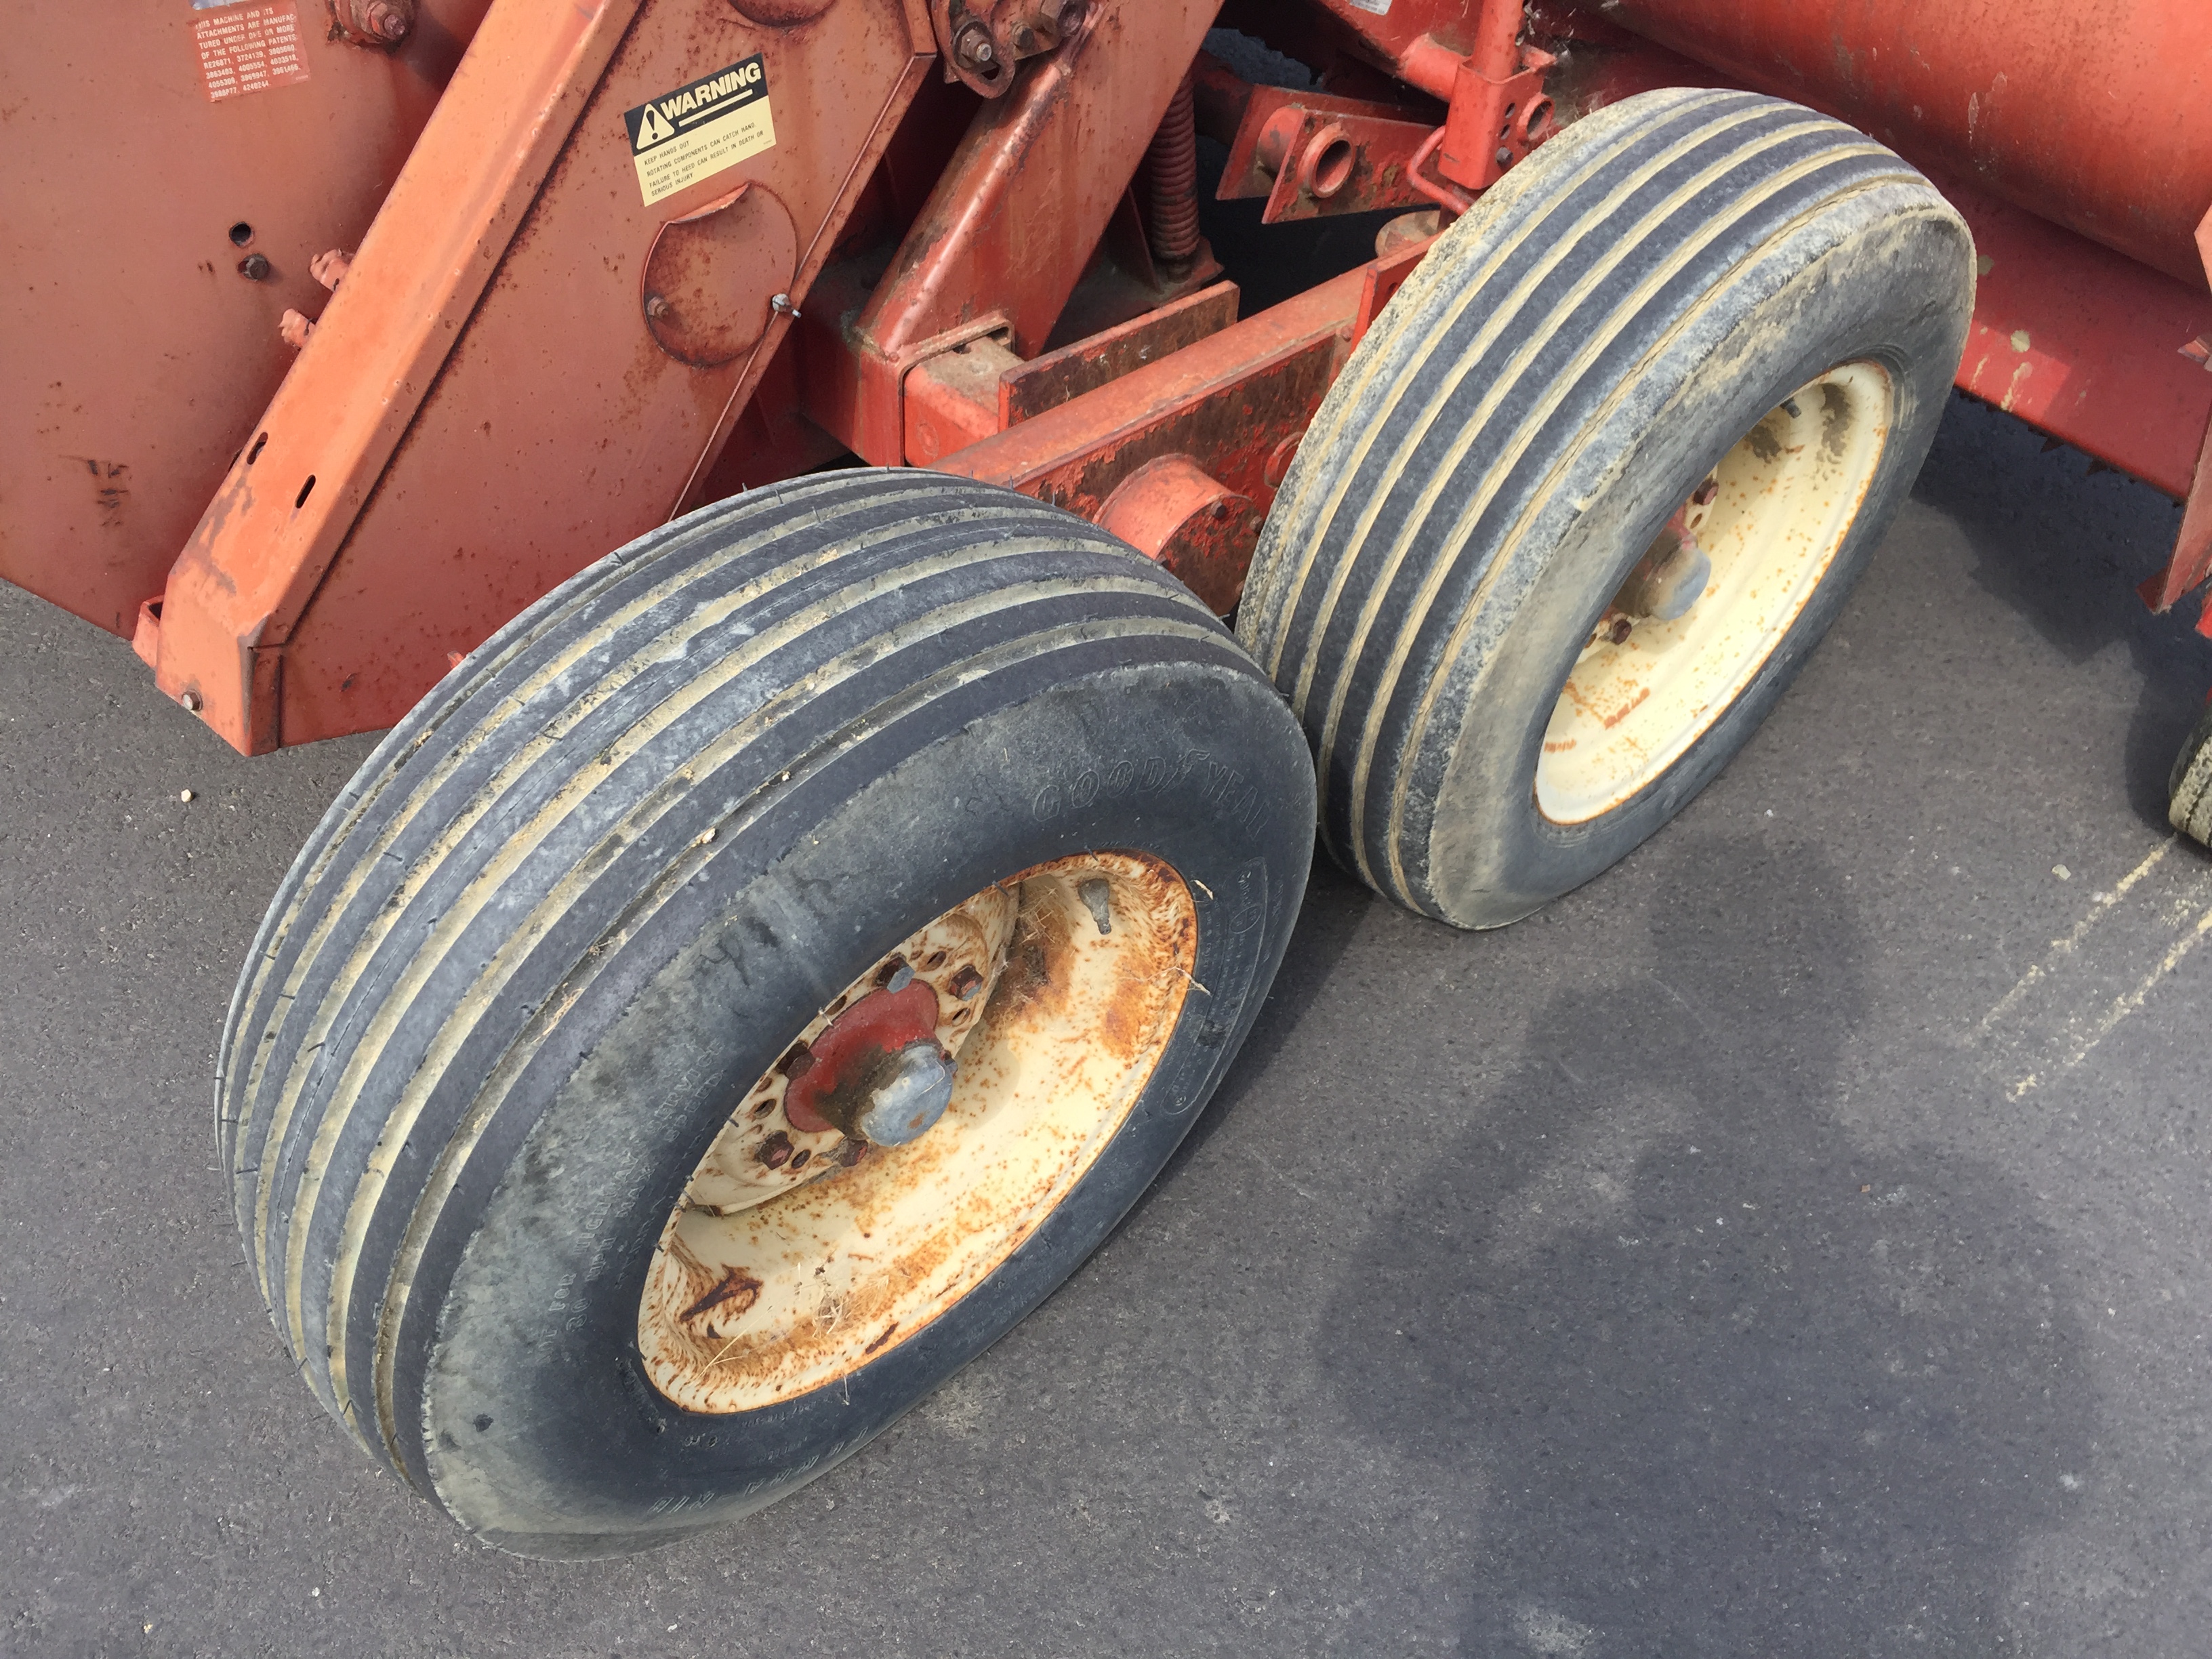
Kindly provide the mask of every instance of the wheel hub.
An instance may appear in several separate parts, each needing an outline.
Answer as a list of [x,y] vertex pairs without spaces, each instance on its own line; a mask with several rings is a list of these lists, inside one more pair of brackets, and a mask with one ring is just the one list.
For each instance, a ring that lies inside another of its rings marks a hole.
[[1539,811],[1556,824],[1583,823],[1619,808],[1662,776],[1729,709],[1781,643],[1844,543],[1881,460],[1893,413],[1889,374],[1875,362],[1857,361],[1829,371],[1781,401],[1731,448],[1660,532],[1598,621],[1568,676],[1544,732],[1534,790]]
[[780,1066],[791,1080],[784,1099],[784,1113],[793,1128],[813,1134],[832,1130],[851,1139],[881,1146],[902,1145],[916,1139],[936,1121],[952,1095],[953,1058],[933,1037],[939,1018],[939,993],[929,982],[917,979],[902,957],[895,957],[886,987],[862,997],[832,1023],[811,1045],[798,1044]]
[[836,1382],[918,1332],[977,1288],[1060,1204],[1117,1133],[1174,1034],[1195,968],[1196,906],[1180,877],[1157,859],[1093,852],[1030,870],[986,890],[905,940],[824,1008],[740,1102],[690,1181],[656,1244],[639,1307],[638,1340],[645,1372],[660,1393],[687,1411],[718,1413],[755,1409]]

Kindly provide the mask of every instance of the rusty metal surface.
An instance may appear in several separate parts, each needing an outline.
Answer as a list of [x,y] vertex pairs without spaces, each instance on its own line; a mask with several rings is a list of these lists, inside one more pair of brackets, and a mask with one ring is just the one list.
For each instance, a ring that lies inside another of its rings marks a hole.
[[1266,197],[1263,223],[1419,204],[1424,198],[1407,179],[1411,160],[1435,129],[1435,122],[1414,119],[1403,106],[1342,98],[1283,88],[1247,88],[1217,191],[1218,199]]
[[[652,0],[631,21],[622,0],[580,11],[543,0],[501,0],[267,419],[265,453],[248,447],[171,577],[161,617],[158,683],[170,696],[196,696],[216,730],[249,751],[390,723],[463,652],[560,579],[666,517],[699,473],[789,324],[781,314],[751,349],[717,367],[700,368],[665,353],[643,315],[642,265],[662,228],[750,183],[773,191],[799,229],[799,291],[860,185],[859,162],[885,137],[919,77],[914,18],[898,0],[843,0],[808,23],[763,26],[733,10]],[[623,112],[757,53],[763,63],[775,143],[647,205],[634,165]]]
[[363,234],[476,28],[488,0],[429,0],[396,52],[364,51],[303,29],[301,81],[209,101],[192,26],[237,14],[140,0],[128,5],[24,7],[11,12],[0,69],[7,164],[0,172],[0,260],[9,274],[0,323],[0,577],[127,637],[293,360],[277,329],[286,308],[319,312],[323,292],[308,274],[312,256]]
[[836,397],[816,404],[817,418],[864,459],[889,465],[902,459],[902,380],[915,363],[959,340],[1006,326],[1018,355],[1038,355],[1092,256],[1215,10],[1206,0],[1156,0],[1152,5],[1094,9],[1054,52],[1026,68],[1009,94],[982,107],[859,317],[822,341],[849,359],[823,369],[839,387]]
[[1138,468],[1113,489],[1101,507],[1097,523],[1171,572],[1218,616],[1226,617],[1238,603],[1263,519],[1252,500],[1218,483],[1185,453],[1158,457]]
[[2194,0],[2115,0],[2089,7],[2068,0],[2007,0],[2006,4],[1929,5],[1919,0],[1806,0],[1787,6],[1716,0],[1591,0],[1594,11],[1753,86],[1840,115],[1920,164],[1963,179],[2194,287],[2206,279],[2191,237],[2212,201],[2212,9]]
[[1377,235],[1377,258],[1363,269],[1360,294],[1354,312],[1350,344],[1356,346],[1429,251],[1438,233],[1438,216],[1432,213],[1401,216],[1387,223]]
[[[938,1041],[957,1049],[954,1096],[941,1121],[916,1140],[842,1158],[834,1129],[811,1136],[788,1120],[789,1086],[769,1076],[747,1099],[772,1103],[766,1114],[742,1105],[732,1127],[794,1147],[771,1174],[731,1177],[730,1164],[767,1170],[758,1150],[710,1158],[665,1233],[640,1307],[640,1347],[653,1386],[685,1409],[714,1414],[759,1408],[830,1382],[917,1333],[981,1282],[1039,1225],[1105,1148],[1149,1080],[1194,981],[1196,902],[1173,870],[1147,856],[1102,851],[1012,875],[1000,886],[1018,894],[1018,913],[944,918],[965,949],[919,937],[898,951],[939,1007]],[[987,994],[971,992],[1001,951],[1004,958]],[[941,949],[933,981],[923,965]],[[828,1030],[829,1010],[809,1030]]]
[[1238,289],[1224,281],[1170,302],[1135,319],[1006,370],[999,378],[1000,424],[1003,428],[1033,417],[1150,362],[1158,361],[1232,324],[1237,316]]
[[1020,363],[999,336],[984,336],[928,357],[911,371],[906,380],[904,453],[910,465],[923,465],[998,432],[1003,425],[1001,382],[1004,376],[1018,369]]
[[641,308],[653,337],[669,356],[690,367],[712,369],[734,361],[760,340],[774,317],[774,297],[788,295],[797,273],[798,233],[788,210],[768,186],[747,181],[727,198],[661,227],[645,260]]
[[984,98],[996,98],[1009,91],[1021,61],[1054,50],[1065,37],[1080,28],[1089,0],[931,0],[931,18],[946,79],[958,81]]
[[[1481,0],[1474,19],[1475,40],[1468,54],[1453,70],[1449,112],[1437,156],[1437,172],[1449,181],[1472,191],[1488,187],[1550,133],[1552,106],[1542,92],[1545,77],[1555,61],[1549,54],[1517,42],[1524,21],[1521,0]],[[1405,60],[1408,74],[1413,71],[1414,59]]]
[[1116,486],[1145,463],[1162,455],[1184,453],[1225,486],[1265,509],[1274,498],[1269,462],[1286,440],[1304,431],[1343,362],[1368,273],[1364,266],[1220,331],[1176,353],[936,463],[937,470],[1002,483],[1095,519]]

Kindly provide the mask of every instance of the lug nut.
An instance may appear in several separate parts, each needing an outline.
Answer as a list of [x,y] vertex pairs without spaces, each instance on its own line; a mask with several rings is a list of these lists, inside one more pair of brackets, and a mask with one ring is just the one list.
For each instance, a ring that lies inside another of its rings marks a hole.
[[970,21],[960,30],[955,43],[956,54],[964,63],[975,66],[988,66],[994,61],[996,54],[988,27],[979,21]]
[[237,266],[239,273],[251,281],[258,282],[267,280],[272,270],[271,263],[264,254],[254,252],[240,261]]
[[650,319],[657,320],[667,314],[672,307],[663,295],[653,294],[647,296],[644,305],[645,315]]

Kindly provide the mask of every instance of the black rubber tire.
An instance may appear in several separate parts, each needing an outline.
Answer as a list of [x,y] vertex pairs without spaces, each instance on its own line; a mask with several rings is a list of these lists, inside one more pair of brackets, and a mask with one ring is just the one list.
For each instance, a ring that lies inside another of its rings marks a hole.
[[[1600,873],[1667,822],[1750,736],[1826,629],[1911,484],[1935,433],[1972,311],[1972,247],[1964,222],[1919,173],[1857,131],[1784,101],[1740,92],[1665,90],[1626,100],[1571,125],[1516,169],[1445,234],[1362,342],[1317,415],[1267,522],[1239,612],[1238,634],[1293,702],[1317,756],[1324,843],[1346,869],[1407,908],[1465,927],[1506,924]],[[1589,630],[1663,522],[1733,444],[1791,392],[1837,365],[1866,358],[1883,365],[1895,391],[1889,439],[1856,519],[1818,589],[1743,692],[1674,764],[1620,806],[1572,826],[1553,823],[1537,810],[1533,783],[1547,721]]]
[[[1230,1062],[1261,1004],[1290,933],[1311,854],[1312,770],[1297,723],[1235,641],[1178,583],[1091,526],[1023,496],[926,472],[846,471],[757,490],[653,532],[556,589],[463,662],[380,745],[323,820],[274,901],[233,1002],[217,1090],[219,1128],[251,1261],[307,1382],[362,1443],[475,1534],[516,1553],[568,1558],[647,1548],[761,1507],[849,1455],[1020,1318],[1079,1265],[1158,1172]],[[646,1382],[637,1349],[638,1300],[654,1240],[732,1104],[832,994],[918,927],[994,882],[1041,862],[1097,848],[1149,853],[1179,871],[1198,897],[1196,981],[1156,1069],[1125,1124],[1043,1225],[964,1299],[831,1388],[737,1416],[690,1417]]]
[[2208,707],[2182,745],[2169,776],[2169,821],[2173,828],[2203,845],[2212,848],[2212,707]]

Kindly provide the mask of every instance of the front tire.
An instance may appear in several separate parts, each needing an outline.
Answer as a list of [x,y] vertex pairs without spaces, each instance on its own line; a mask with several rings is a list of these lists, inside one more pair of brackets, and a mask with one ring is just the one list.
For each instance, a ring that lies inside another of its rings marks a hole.
[[[653,532],[551,593],[468,659],[380,745],[304,850],[272,908],[234,1003],[217,1099],[241,1229],[275,1320],[320,1400],[366,1446],[470,1530],[511,1552],[555,1558],[615,1553],[670,1540],[767,1504],[847,1456],[1019,1319],[1084,1259],[1163,1165],[1249,1028],[1288,937],[1310,855],[1311,769],[1294,721],[1232,639],[1172,579],[1071,516],[1004,491],[925,473],[852,471],[760,489]],[[914,1097],[945,1115],[908,1145],[873,1145],[785,1098],[801,1055],[856,999],[878,990],[929,1006],[892,1060],[915,1062]]]
[[[1747,93],[1662,90],[1625,100],[1571,126],[1514,171],[1443,235],[1362,342],[1316,417],[1266,525],[1244,594],[1238,632],[1298,712],[1317,757],[1324,842],[1345,867],[1407,908],[1467,927],[1505,924],[1601,872],[1677,812],[1748,738],[1829,624],[1911,485],[1934,435],[1971,313],[1973,252],[1964,222],[1918,173],[1856,131],[1796,106]],[[1654,562],[1693,529],[1711,539],[1705,594],[1671,617],[1685,590],[1652,596]]]

